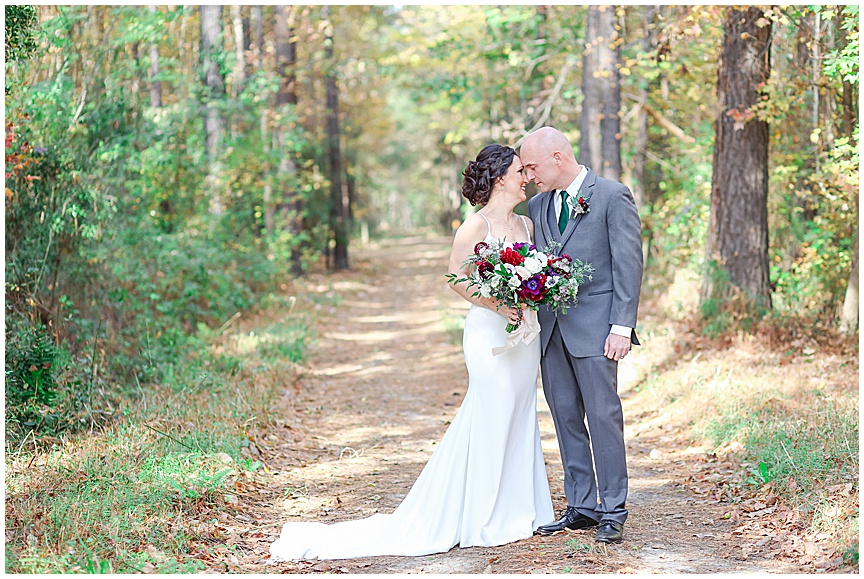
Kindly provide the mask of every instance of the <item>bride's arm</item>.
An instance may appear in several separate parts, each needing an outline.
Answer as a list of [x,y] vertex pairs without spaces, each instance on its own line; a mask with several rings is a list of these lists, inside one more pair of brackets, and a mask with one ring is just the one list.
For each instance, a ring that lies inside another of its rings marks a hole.
[[[474,248],[477,243],[484,240],[487,229],[485,222],[479,217],[471,216],[460,226],[456,233],[449,261],[449,272],[460,278],[468,277],[470,270],[468,265],[464,265],[465,260],[474,252]],[[514,322],[518,320],[517,310],[503,306],[499,309],[499,301],[495,299],[471,295],[476,292],[476,288],[468,286],[468,282],[464,281],[457,284],[448,284],[453,290],[466,300],[478,306],[486,308],[499,313],[510,321]]]

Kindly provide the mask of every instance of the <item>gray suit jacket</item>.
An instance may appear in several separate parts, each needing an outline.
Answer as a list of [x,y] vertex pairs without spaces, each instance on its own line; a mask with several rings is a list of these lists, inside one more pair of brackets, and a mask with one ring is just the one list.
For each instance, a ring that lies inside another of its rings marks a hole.
[[532,198],[528,205],[529,215],[535,225],[535,245],[543,251],[552,240],[562,245],[551,251],[557,254],[565,253],[594,267],[593,279],[584,283],[579,289],[577,306],[557,316],[548,308],[540,308],[538,315],[541,328],[541,342],[544,354],[556,322],[559,326],[568,351],[574,357],[602,356],[606,339],[613,324],[634,328],[631,340],[633,344],[639,344],[635,331],[643,267],[641,240],[641,224],[632,193],[625,185],[598,176],[589,169],[587,174],[579,193],[589,204],[590,211],[570,220],[563,233],[559,233],[552,196],[554,192],[544,192]]

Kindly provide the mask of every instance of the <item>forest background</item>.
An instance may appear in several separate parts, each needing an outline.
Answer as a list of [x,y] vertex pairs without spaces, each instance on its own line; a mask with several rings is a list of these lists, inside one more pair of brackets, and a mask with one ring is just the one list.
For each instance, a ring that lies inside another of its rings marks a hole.
[[[130,409],[147,401],[150,392],[164,392],[163,409],[192,392],[218,389],[219,376],[242,372],[242,360],[213,351],[212,344],[242,313],[289,306],[310,271],[350,269],[352,247],[378,237],[422,232],[450,235],[472,209],[460,196],[461,169],[489,141],[517,146],[530,129],[551,124],[569,135],[581,162],[633,189],[642,220],[646,294],[689,283],[699,302],[684,316],[696,334],[721,342],[737,335],[811,337],[820,343],[853,344],[858,332],[858,190],[859,14],[857,6],[728,7],[724,6],[6,6],[5,11],[5,368],[5,437],[8,457],[49,452],[80,433],[121,427]],[[832,407],[856,442],[820,467],[841,476],[857,469],[857,392],[853,405]],[[311,333],[309,319],[297,315],[270,356],[293,362],[301,361]],[[217,449],[239,456],[245,436],[231,432],[194,446],[203,456]],[[7,570],[39,570],[20,557],[28,535],[22,531],[7,547]],[[718,444],[760,436],[754,430],[718,433]],[[768,461],[757,461],[762,484],[783,474]],[[797,425],[815,440],[827,437],[804,420]],[[161,432],[164,444],[185,444],[175,434]],[[205,486],[225,483],[215,475]]]

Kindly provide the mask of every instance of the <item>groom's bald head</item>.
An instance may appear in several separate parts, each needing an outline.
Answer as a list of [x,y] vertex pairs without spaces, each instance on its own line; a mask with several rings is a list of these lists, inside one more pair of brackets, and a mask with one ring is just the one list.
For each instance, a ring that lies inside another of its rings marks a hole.
[[527,135],[520,148],[520,157],[526,169],[529,180],[533,180],[542,191],[565,188],[571,184],[578,174],[580,169],[570,142],[564,134],[551,127],[543,127]]
[[543,127],[527,135],[520,149],[520,153],[524,152],[527,148],[530,152],[536,152],[542,154],[550,155],[554,153],[559,153],[564,157],[568,157],[575,162],[575,156],[573,152],[572,146],[567,138],[563,133],[552,127]]

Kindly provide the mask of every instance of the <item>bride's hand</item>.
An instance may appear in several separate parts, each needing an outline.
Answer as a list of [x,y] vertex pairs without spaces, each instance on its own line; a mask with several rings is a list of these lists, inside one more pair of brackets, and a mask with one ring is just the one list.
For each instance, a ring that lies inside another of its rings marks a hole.
[[523,313],[523,308],[519,307],[512,308],[507,306],[502,306],[497,310],[500,315],[506,318],[510,324],[518,325],[522,320],[524,312]]

